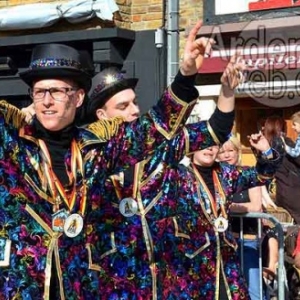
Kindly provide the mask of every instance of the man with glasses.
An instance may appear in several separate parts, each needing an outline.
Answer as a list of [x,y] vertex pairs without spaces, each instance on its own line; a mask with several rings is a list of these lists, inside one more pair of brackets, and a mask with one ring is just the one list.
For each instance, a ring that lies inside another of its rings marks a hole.
[[30,68],[20,73],[21,79],[30,86],[30,94],[33,100],[36,117],[31,124],[26,124],[24,115],[17,109],[4,101],[0,101],[0,178],[1,182],[0,213],[0,299],[101,299],[99,284],[99,272],[101,272],[101,251],[98,247],[98,216],[100,199],[104,196],[105,182],[108,176],[143,159],[165,140],[171,137],[182,127],[185,117],[192,109],[198,94],[191,84],[203,59],[205,49],[210,50],[212,40],[195,38],[200,26],[199,22],[192,31],[187,41],[180,72],[171,87],[167,89],[156,106],[138,120],[129,124],[123,124],[123,118],[94,122],[85,129],[74,126],[76,111],[82,104],[85,96],[91,85],[91,76],[82,67],[82,61],[79,52],[65,45],[53,44],[37,46],[33,51]]
[[78,90],[78,87],[53,87],[48,89],[34,88],[30,88],[29,91],[29,95],[30,95],[32,99],[36,99],[37,100],[39,99],[43,100],[43,99],[46,95],[47,92],[49,92],[52,98],[55,100],[59,101],[64,99],[72,94],[72,92]]

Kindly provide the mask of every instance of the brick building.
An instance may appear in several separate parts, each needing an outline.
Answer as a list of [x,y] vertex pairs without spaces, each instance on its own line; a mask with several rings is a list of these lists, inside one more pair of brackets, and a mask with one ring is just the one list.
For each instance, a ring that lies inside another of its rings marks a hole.
[[[136,90],[143,111],[149,108],[159,96],[168,83],[167,77],[168,69],[168,58],[167,42],[169,34],[167,30],[168,22],[168,3],[174,4],[174,2],[159,0],[98,0],[93,2],[113,2],[118,6],[119,10],[113,13],[111,20],[105,20],[95,17],[83,22],[71,23],[62,18],[50,26],[26,29],[22,25],[20,29],[6,30],[5,25],[1,28],[1,18],[5,15],[11,15],[11,10],[20,7],[26,8],[30,5],[38,4],[71,3],[71,0],[54,1],[26,0],[0,0],[0,34],[2,38],[0,42],[0,57],[13,56],[17,61],[19,70],[28,66],[29,54],[35,43],[54,42],[64,42],[76,47],[87,47],[93,56],[98,71],[110,64],[116,64],[124,69],[129,76],[135,76],[140,79]],[[170,34],[177,35],[179,47],[178,51],[170,51],[173,56],[173,67],[176,71],[178,67],[178,58],[186,36],[186,32],[202,15],[202,0],[186,0],[179,2],[179,13],[175,12],[179,17],[179,27]],[[16,105],[27,105],[24,101],[19,102],[18,94],[22,100],[25,96],[24,87],[20,82],[20,91],[12,87],[12,83],[2,76],[0,71],[0,96],[16,101]],[[155,32],[158,28],[163,30],[164,42],[162,48],[155,46]],[[89,41],[84,41],[84,30],[88,30]],[[78,33],[79,38],[77,42],[75,37]],[[26,52],[20,50],[26,48]]]
[[[116,25],[122,28],[137,30],[143,30],[156,29],[163,26],[164,6],[166,6],[168,1],[160,0],[115,0],[115,2],[119,8],[119,13],[115,14],[116,21]],[[203,8],[202,5],[202,0],[186,0],[182,1],[179,1],[180,17],[180,28],[187,28],[196,22],[202,15]],[[6,8],[33,3],[57,3],[57,0],[0,0],[0,8]],[[88,24],[78,24],[78,28],[84,28],[98,26],[104,26],[108,25],[100,21],[98,22],[93,22]],[[59,26],[51,27],[51,30],[55,30],[62,31],[60,30],[70,29],[70,27]],[[62,0],[61,3],[69,1]]]

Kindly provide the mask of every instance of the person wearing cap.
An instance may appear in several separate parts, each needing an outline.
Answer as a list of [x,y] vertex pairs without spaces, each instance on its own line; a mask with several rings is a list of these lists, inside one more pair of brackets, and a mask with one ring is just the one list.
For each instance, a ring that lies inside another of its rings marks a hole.
[[127,78],[122,70],[116,67],[108,67],[93,77],[92,82],[92,87],[89,94],[89,99],[85,102],[87,118],[88,123],[97,121],[99,119],[107,119],[122,116],[126,122],[131,122],[138,118],[140,114],[140,110],[136,99],[135,88],[138,82],[138,78]]
[[[193,205],[186,204],[190,211],[186,210],[186,215],[182,216],[180,207],[183,201],[176,197],[176,191],[181,188],[176,184],[178,180],[175,176],[179,163],[183,157],[185,145],[190,153],[226,141],[228,136],[231,131],[234,119],[234,89],[240,81],[235,69],[236,61],[234,56],[224,72],[222,79],[222,89],[218,102],[218,106],[210,120],[186,125],[184,130],[184,134],[165,141],[155,151],[152,156],[121,173],[112,175],[105,183],[105,197],[101,197],[99,216],[99,232],[98,241],[100,245],[101,253],[100,291],[104,299],[179,299],[183,296],[192,299],[188,282],[180,295],[174,293],[178,287],[179,282],[167,287],[162,286],[162,280],[158,280],[164,272],[177,266],[177,261],[166,260],[166,256],[171,256],[174,241],[176,241],[176,235],[170,232],[171,243],[164,245],[165,238],[159,240],[163,232],[169,229],[167,219],[179,216],[185,219],[194,214]],[[121,70],[115,67],[105,69],[92,78],[92,86],[86,106],[86,114],[89,122],[101,119],[107,119],[122,115],[129,123],[138,117],[139,109],[136,102],[134,89],[137,83],[137,78],[127,78]],[[230,82],[230,86],[225,86],[226,82]],[[176,273],[169,276],[176,278]],[[240,70],[244,67],[239,65]]]
[[[16,108],[4,101],[0,101],[0,176],[1,180],[0,245],[0,299],[105,299],[101,294],[99,283],[99,275],[102,271],[102,260],[110,251],[115,252],[114,246],[106,254],[100,247],[99,239],[102,229],[99,225],[101,208],[99,204],[105,192],[105,183],[109,175],[116,173],[146,157],[183,127],[186,116],[192,109],[198,94],[192,83],[203,60],[205,49],[210,49],[212,40],[204,38],[195,39],[202,22],[198,22],[188,36],[180,70],[172,85],[165,92],[158,103],[146,114],[134,122],[124,123],[122,118],[94,122],[85,128],[79,128],[74,125],[76,112],[82,104],[91,84],[91,77],[82,66],[83,62],[80,53],[71,47],[59,44],[44,44],[34,48],[29,69],[19,73],[22,80],[29,85],[36,115],[30,123],[26,123],[24,114]],[[130,211],[132,203],[127,203],[123,210]]]
[[[101,294],[106,299],[204,299],[204,292],[210,300],[218,297],[220,288],[216,275],[216,267],[207,281],[209,294],[204,286],[205,279],[194,275],[200,270],[199,266],[207,267],[202,261],[202,252],[195,247],[195,253],[187,257],[180,251],[196,245],[208,241],[202,238],[207,230],[213,242],[206,248],[210,250],[203,252],[205,258],[211,252],[212,263],[215,264],[217,257],[213,248],[219,244],[215,242],[215,227],[206,220],[207,216],[191,198],[196,199],[191,186],[187,181],[195,176],[186,172],[185,168],[178,165],[183,153],[181,146],[185,144],[177,137],[163,143],[150,158],[133,166],[133,168],[112,176],[105,184],[105,196],[101,199],[99,215],[99,234],[98,241],[102,250],[100,281]],[[114,67],[105,69],[94,77],[87,105],[87,114],[91,120],[114,117],[123,114],[128,122],[137,116],[138,109],[134,100],[134,89],[136,82],[127,77],[118,69]],[[223,89],[218,102],[218,109],[208,122],[202,122],[185,126],[185,137],[189,143],[190,155],[195,151],[226,140],[233,121],[234,87],[240,80],[233,67],[237,58],[233,57],[222,77]],[[222,291],[233,297],[249,298],[246,283],[239,270],[234,241],[228,232],[225,237],[234,243],[223,246],[224,260],[230,271],[229,288],[227,292],[223,280]],[[212,128],[219,141],[213,140],[207,126]],[[184,224],[198,224],[193,230],[180,226]],[[221,112],[225,105],[230,107],[227,113]],[[226,253],[232,254],[232,260],[228,262]],[[235,77],[235,82],[228,87],[224,86],[229,81],[234,82]],[[130,91],[128,98],[121,91]],[[189,241],[189,234],[193,235],[193,241]],[[251,184],[259,184],[261,180],[257,180]],[[202,276],[208,276],[206,268]],[[217,121],[221,114],[224,119]],[[223,132],[217,127],[221,124]],[[227,218],[223,223],[225,230]],[[203,232],[197,238],[197,232]],[[177,176],[183,173],[187,176]],[[218,226],[220,231],[222,221]],[[190,274],[194,276],[192,281]]]

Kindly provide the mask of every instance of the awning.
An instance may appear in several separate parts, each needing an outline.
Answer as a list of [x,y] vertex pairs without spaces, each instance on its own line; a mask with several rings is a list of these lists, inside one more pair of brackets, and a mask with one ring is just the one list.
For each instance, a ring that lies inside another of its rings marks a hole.
[[[266,47],[261,47],[249,48],[238,50],[240,53],[240,59],[246,63],[247,68],[246,73],[246,81],[236,89],[236,95],[240,97],[249,97],[265,105],[273,107],[288,107],[300,104],[300,44],[293,44],[291,45],[270,45]],[[231,49],[224,49],[222,50],[214,50],[210,58],[206,58],[201,69],[199,71],[200,74],[219,74],[220,78],[231,56],[237,50]]]

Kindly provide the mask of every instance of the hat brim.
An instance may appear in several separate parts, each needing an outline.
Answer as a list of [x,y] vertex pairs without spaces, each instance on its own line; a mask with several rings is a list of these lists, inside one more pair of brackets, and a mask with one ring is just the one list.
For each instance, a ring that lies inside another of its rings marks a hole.
[[121,91],[129,88],[134,89],[136,87],[138,80],[137,78],[128,78],[130,79],[125,79],[121,80],[116,83],[115,83],[110,86],[108,86],[100,92],[98,97],[97,97],[99,100],[104,99],[104,105],[107,100],[114,95]]
[[29,86],[32,87],[34,81],[46,79],[65,78],[71,79],[75,81],[80,85],[79,87],[84,89],[86,93],[90,90],[92,83],[91,76],[83,71],[74,69],[75,68],[69,68],[53,67],[46,69],[32,69],[24,71],[19,73],[20,78]]
[[102,108],[109,99],[116,94],[124,90],[128,89],[132,89],[134,90],[137,84],[138,80],[137,78],[128,78],[121,80],[106,87],[94,97],[89,99],[87,103],[87,111],[90,116],[94,116],[97,109]]
[[87,102],[86,101],[87,111],[87,115],[89,119],[90,122],[93,122],[97,120],[96,114],[96,110],[103,107],[110,98],[116,94],[126,89],[135,89],[136,85],[137,85],[138,79],[136,78],[127,78],[129,79],[124,79],[112,84],[99,92],[99,94],[93,98],[89,98]]

